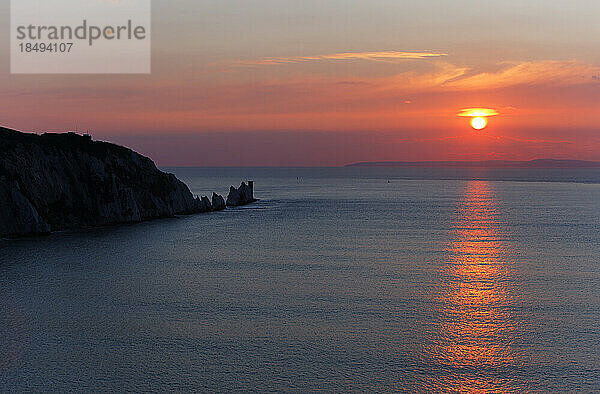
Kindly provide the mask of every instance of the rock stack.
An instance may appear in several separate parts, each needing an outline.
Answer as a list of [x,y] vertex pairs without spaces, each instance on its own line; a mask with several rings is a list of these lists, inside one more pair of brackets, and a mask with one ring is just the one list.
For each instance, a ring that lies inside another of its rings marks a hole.
[[226,203],[223,197],[222,196],[215,193],[213,193],[212,200],[212,207],[213,211],[221,211],[225,209],[226,209]]
[[230,207],[234,207],[246,205],[258,201],[254,198],[253,191],[253,181],[249,181],[247,185],[244,181],[237,189],[231,185],[229,194],[227,198],[226,205]]

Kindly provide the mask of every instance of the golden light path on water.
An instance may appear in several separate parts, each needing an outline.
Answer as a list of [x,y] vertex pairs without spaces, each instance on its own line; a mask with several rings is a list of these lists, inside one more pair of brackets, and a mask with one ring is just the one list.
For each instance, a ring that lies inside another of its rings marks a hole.
[[454,229],[454,239],[448,249],[448,260],[443,266],[441,274],[443,283],[437,301],[441,308],[435,340],[429,355],[446,372],[439,375],[434,382],[428,382],[441,391],[460,392],[506,392],[515,390],[515,383],[504,380],[502,376],[502,368],[509,368],[517,363],[511,344],[517,325],[509,310],[514,301],[509,284],[513,282],[511,278],[514,271],[510,262],[508,245],[502,238],[500,217],[490,184],[484,181],[472,181],[467,184],[466,192],[460,207]]

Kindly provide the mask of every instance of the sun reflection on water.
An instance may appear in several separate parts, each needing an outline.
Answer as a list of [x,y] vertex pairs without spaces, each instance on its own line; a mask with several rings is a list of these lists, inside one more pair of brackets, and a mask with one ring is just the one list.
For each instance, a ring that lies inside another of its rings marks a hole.
[[510,262],[508,246],[502,235],[502,223],[490,184],[482,181],[473,181],[468,184],[453,231],[454,239],[447,251],[448,258],[441,271],[442,284],[436,301],[441,308],[433,347],[429,349],[430,355],[444,371],[438,377],[434,385],[446,391],[475,392],[491,390],[503,392],[513,388],[509,382],[503,381],[501,370],[515,364],[515,354],[511,346],[517,324],[511,314],[511,307],[514,303],[510,287],[514,270]]

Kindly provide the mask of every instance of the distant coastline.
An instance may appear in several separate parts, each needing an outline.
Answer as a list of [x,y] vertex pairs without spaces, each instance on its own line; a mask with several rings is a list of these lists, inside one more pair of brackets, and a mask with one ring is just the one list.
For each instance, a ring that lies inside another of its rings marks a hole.
[[440,167],[479,168],[573,168],[600,168],[600,162],[577,160],[537,159],[536,160],[524,161],[496,160],[474,161],[393,161],[371,162],[362,162],[345,165],[345,167],[425,167],[429,168]]

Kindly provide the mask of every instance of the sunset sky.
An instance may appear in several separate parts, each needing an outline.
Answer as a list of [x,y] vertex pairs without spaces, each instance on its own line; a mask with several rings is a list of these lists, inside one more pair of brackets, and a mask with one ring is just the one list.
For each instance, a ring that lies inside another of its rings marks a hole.
[[[0,11],[0,124],[25,131],[93,130],[94,138],[123,144],[153,158],[159,165],[341,165],[357,161],[406,160],[459,160],[561,158],[600,160],[600,0],[509,0],[499,1],[463,0],[373,0],[367,1],[317,0],[197,0],[153,1],[152,54],[152,75],[9,75],[9,0],[1,0]],[[464,108],[487,108],[498,112],[483,131],[472,130],[469,119],[458,115]]]

